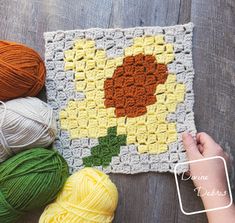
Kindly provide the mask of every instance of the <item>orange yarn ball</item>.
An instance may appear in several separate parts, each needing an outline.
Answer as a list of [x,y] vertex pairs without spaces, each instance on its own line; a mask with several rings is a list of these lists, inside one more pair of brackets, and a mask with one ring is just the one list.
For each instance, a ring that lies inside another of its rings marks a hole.
[[6,41],[0,41],[0,100],[4,101],[20,97],[33,96],[37,95],[44,85],[46,73],[44,62],[36,51],[24,45],[18,43]]

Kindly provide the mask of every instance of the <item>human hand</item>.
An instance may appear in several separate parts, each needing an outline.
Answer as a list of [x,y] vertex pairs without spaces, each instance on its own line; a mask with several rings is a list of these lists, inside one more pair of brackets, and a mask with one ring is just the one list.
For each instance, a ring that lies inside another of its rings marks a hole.
[[[231,200],[229,193],[225,171],[225,168],[223,160],[219,158],[192,163],[190,163],[190,177],[193,181],[198,196],[200,196],[206,209],[211,209],[221,207],[225,207],[230,204]],[[200,159],[202,160],[205,158],[215,157],[215,156],[224,158],[228,167],[231,165],[229,155],[207,134],[202,132],[197,134],[195,140],[193,138],[189,133],[183,133],[182,138],[183,138],[183,142],[189,161]],[[225,220],[230,223],[235,219],[235,209],[234,204],[228,208],[219,211],[213,212],[207,212],[208,219],[210,223],[225,222]]]
[[[191,178],[197,188],[202,188],[201,192],[206,192],[202,189],[218,190],[223,191],[227,189],[227,184],[224,166],[223,159],[213,159],[198,163],[190,163],[190,170]],[[227,165],[229,166],[229,157],[227,153],[207,134],[202,132],[196,135],[196,141],[190,134],[186,133],[183,134],[183,141],[189,161],[193,160],[213,157],[217,156],[221,157],[225,159]]]

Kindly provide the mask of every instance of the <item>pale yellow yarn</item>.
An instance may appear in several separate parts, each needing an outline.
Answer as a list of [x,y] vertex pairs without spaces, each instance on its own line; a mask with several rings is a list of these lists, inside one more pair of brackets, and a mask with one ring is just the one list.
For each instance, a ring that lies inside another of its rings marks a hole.
[[116,187],[110,180],[108,175],[96,169],[92,168],[85,168],[77,172],[70,176],[65,184],[63,189],[58,196],[55,202],[47,206],[40,218],[39,223],[108,223],[112,222],[114,216],[114,212],[116,208],[118,200],[118,192]]

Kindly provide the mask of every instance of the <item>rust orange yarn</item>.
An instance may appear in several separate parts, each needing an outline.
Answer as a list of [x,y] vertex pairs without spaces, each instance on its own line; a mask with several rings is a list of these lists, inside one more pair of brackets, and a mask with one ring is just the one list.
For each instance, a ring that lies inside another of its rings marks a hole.
[[20,97],[32,96],[36,96],[43,86],[45,81],[46,71],[43,61],[37,52],[30,48],[21,44],[13,42],[5,41],[0,41],[0,100],[4,101]]
[[105,96],[105,105],[107,108],[111,107],[115,107],[115,111],[116,117],[137,117],[143,115],[148,111],[146,106],[154,104],[157,100],[154,94],[158,84],[164,84],[168,76],[167,67],[165,64],[158,64],[154,56],[148,55],[139,54],[135,56],[129,56],[124,58],[123,65],[116,68],[114,72],[113,77],[106,79],[104,84]]

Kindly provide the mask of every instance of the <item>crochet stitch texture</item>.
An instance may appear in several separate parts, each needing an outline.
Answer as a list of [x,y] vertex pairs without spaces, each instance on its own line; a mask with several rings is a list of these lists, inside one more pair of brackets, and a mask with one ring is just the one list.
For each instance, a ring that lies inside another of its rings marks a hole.
[[[44,34],[46,45],[45,61],[47,70],[47,78],[46,82],[48,103],[52,106],[56,114],[58,133],[55,146],[67,161],[72,172],[87,166],[95,167],[105,172],[124,173],[131,174],[150,171],[173,172],[176,163],[186,161],[186,155],[182,144],[181,133],[187,131],[195,135],[196,131],[195,127],[193,110],[194,96],[192,87],[194,74],[192,59],[192,38],[193,24],[189,24],[164,27],[139,27],[124,29],[106,29],[94,28],[86,30],[79,30],[48,32]],[[187,166],[181,166],[180,172],[187,170]]]

